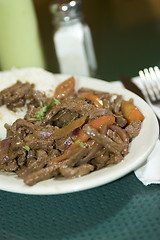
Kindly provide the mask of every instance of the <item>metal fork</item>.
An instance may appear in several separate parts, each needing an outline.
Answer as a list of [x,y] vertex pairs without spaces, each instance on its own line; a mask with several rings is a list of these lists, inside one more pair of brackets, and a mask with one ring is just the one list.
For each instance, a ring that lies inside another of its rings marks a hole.
[[146,67],[143,71],[139,71],[139,75],[143,85],[144,86],[142,90],[146,101],[148,102],[153,109],[159,119],[160,119],[160,70],[156,65],[153,69],[151,66],[148,70]]

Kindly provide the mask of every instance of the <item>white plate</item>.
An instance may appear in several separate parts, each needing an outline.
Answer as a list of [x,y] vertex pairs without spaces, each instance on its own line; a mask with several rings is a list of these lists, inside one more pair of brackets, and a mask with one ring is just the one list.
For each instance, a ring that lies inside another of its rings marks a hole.
[[[107,167],[82,177],[73,179],[52,179],[45,181],[39,183],[31,187],[24,184],[22,180],[13,174],[0,173],[0,189],[2,190],[19,193],[30,194],[58,194],[74,192],[93,188],[98,186],[103,185],[118,179],[125,175],[134,170],[142,164],[153,149],[158,137],[159,131],[159,126],[155,115],[147,103],[139,97],[133,93],[129,91],[124,89],[117,83],[108,83],[108,82],[96,79],[83,77],[76,77],[76,88],[85,87],[108,92],[117,93],[123,95],[124,99],[128,100],[129,98],[133,98],[136,106],[141,110],[145,117],[140,134],[132,142],[129,149],[129,153],[122,162],[116,165]],[[54,85],[55,86],[62,81],[66,79],[67,75],[54,74],[51,78],[53,77]]]

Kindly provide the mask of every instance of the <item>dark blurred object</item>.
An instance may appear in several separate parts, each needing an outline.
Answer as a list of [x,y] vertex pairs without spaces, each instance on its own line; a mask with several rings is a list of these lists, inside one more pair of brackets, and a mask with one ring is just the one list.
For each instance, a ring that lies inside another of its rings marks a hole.
[[84,13],[87,21],[91,28],[94,41],[98,64],[98,77],[107,80],[117,80],[119,76],[127,76],[132,77],[136,76],[140,69],[151,66],[159,65],[160,61],[160,1],[158,0],[131,0],[102,0],[100,4],[98,0],[84,0],[83,5]]
[[46,68],[47,70],[55,73],[59,71],[57,60],[55,56],[55,50],[53,44],[52,37],[53,31],[52,20],[51,16],[49,12],[49,5],[50,5],[52,1],[50,0],[33,0],[35,7],[38,20],[39,27],[41,36],[42,43],[45,55],[46,63]]
[[120,79],[120,80],[123,84],[125,88],[133,92],[145,100],[144,96],[140,89],[135,85],[137,84],[134,84],[130,78],[126,77],[123,76],[123,77],[118,78]]

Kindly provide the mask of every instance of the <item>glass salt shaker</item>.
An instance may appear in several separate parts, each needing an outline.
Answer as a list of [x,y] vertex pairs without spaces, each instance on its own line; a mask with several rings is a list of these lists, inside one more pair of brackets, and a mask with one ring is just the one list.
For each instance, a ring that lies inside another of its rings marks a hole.
[[50,7],[50,9],[53,15],[53,22],[55,27],[55,31],[53,36],[53,40],[57,57],[59,64],[60,72],[62,73],[75,75],[88,76],[95,76],[97,67],[97,64],[93,44],[90,29],[88,25],[83,22],[82,5],[80,0],[64,1],[58,1],[57,3],[53,3]]

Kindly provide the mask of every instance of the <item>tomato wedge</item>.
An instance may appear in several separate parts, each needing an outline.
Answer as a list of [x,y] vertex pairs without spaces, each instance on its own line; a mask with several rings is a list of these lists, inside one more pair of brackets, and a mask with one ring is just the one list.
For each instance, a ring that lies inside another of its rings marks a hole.
[[129,101],[127,101],[123,100],[121,105],[121,109],[124,116],[127,119],[128,123],[129,123],[133,121],[133,122],[138,120],[143,121],[144,119],[144,117],[140,110],[132,103]]
[[54,97],[58,99],[62,99],[61,100],[65,98],[74,92],[75,86],[75,79],[74,77],[70,77],[70,78],[58,85],[55,90]]
[[[108,126],[112,125],[115,121],[115,117],[113,116],[103,116],[101,117],[100,117],[90,122],[88,125],[98,130],[105,124]],[[89,137],[83,130],[81,130],[78,135],[76,139],[77,140],[86,141],[90,138]]]

